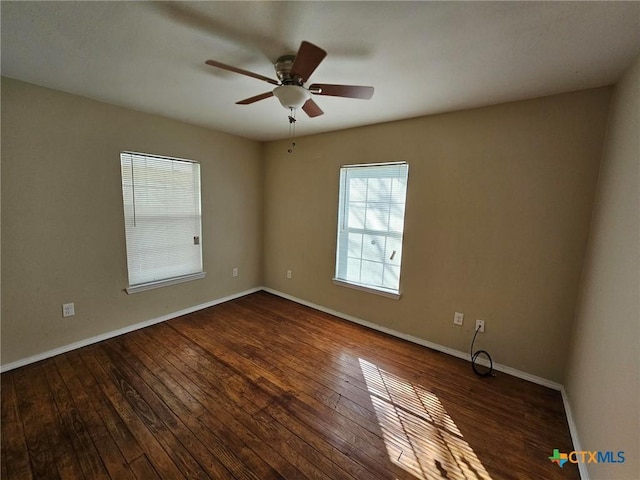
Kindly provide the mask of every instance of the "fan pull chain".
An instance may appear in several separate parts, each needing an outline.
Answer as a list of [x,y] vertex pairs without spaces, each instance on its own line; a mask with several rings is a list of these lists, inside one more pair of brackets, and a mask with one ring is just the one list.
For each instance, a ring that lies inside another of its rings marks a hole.
[[289,138],[291,141],[291,146],[288,150],[288,153],[293,153],[293,149],[294,149],[296,145],[294,139],[295,141],[295,125],[296,121],[295,114],[295,110],[294,108],[290,108],[290,115],[288,116],[289,122]]

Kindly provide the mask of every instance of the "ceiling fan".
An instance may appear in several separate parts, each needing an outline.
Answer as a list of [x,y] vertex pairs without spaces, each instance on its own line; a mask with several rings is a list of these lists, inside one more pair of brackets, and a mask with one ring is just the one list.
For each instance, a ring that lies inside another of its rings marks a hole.
[[274,96],[278,99],[284,108],[289,109],[301,108],[310,117],[316,117],[324,113],[311,97],[312,94],[361,99],[370,99],[374,91],[374,87],[364,86],[325,84],[315,83],[306,88],[304,84],[328,53],[319,47],[307,41],[303,41],[300,46],[296,55],[287,55],[279,57],[274,64],[278,80],[273,79],[259,74],[224,64],[214,60],[206,60],[207,65],[244,75],[261,80],[276,86],[273,90],[236,102],[236,104],[247,105]]

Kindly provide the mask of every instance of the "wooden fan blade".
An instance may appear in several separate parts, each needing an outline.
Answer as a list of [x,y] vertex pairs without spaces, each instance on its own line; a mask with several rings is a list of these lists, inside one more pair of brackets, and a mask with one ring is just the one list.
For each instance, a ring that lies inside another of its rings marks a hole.
[[308,79],[328,53],[321,48],[306,41],[303,41],[296,55],[295,60],[291,68],[291,76],[300,76],[303,82]]
[[311,118],[316,117],[323,114],[324,113],[320,108],[312,99],[308,99],[304,104],[302,107],[303,111]]
[[235,67],[224,64],[213,60],[207,60],[205,63],[211,66],[244,75],[264,81],[274,85],[281,85],[277,80],[269,78],[265,76],[245,70]]
[[[364,99],[368,99],[372,98],[374,91],[374,87],[364,86],[343,85],[325,84],[313,84],[308,88],[311,92],[317,95],[324,95],[342,97]],[[317,94],[314,90],[320,90]]]
[[271,92],[266,92],[246,99],[236,102],[236,104],[247,105],[273,96],[273,92],[269,91]]

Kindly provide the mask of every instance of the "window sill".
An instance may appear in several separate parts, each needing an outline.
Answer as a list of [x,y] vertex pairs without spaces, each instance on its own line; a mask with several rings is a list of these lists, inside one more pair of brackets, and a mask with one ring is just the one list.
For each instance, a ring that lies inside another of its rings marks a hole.
[[199,279],[206,277],[206,272],[197,273],[173,278],[160,281],[141,284],[127,287],[125,290],[128,294],[133,294],[154,289],[177,284]]
[[390,290],[385,290],[363,285],[352,283],[342,280],[333,277],[333,283],[337,285],[382,296],[396,300],[400,300],[401,294]]

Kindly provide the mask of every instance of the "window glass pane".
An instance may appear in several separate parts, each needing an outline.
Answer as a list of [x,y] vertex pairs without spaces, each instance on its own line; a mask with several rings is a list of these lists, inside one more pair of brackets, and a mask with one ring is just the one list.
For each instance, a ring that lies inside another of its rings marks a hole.
[[403,233],[404,217],[405,210],[404,203],[396,203],[390,204],[389,227],[389,231],[394,232]]
[[387,203],[390,201],[391,191],[391,178],[369,178],[368,182],[367,199],[368,202],[383,202]]
[[360,258],[362,254],[362,247],[363,235],[359,233],[348,233],[348,256],[351,257]]
[[368,230],[387,231],[389,226],[389,219],[390,207],[389,203],[367,203],[366,213],[365,228]]
[[367,285],[378,286],[382,286],[383,274],[383,265],[382,263],[363,260],[362,263],[361,282]]
[[364,259],[377,261],[380,262],[384,261],[384,256],[386,239],[383,235],[378,235],[365,234],[363,237],[362,258]]
[[361,229],[364,228],[365,222],[366,203],[360,203],[350,202],[348,206],[348,222],[347,224],[349,228]]
[[345,280],[349,281],[360,282],[360,278],[361,260],[354,258],[348,258],[347,263],[347,271],[346,275]]
[[386,246],[384,258],[385,258],[385,263],[393,265],[400,266],[402,253],[402,243],[401,239],[393,237],[388,237],[386,241]]
[[404,204],[406,196],[406,178],[399,178],[397,177],[392,179],[392,201],[395,202]]
[[399,286],[400,266],[388,265],[385,268],[384,273],[383,286],[387,288],[397,290]]
[[349,195],[349,202],[365,202],[367,195],[367,178],[350,178]]

